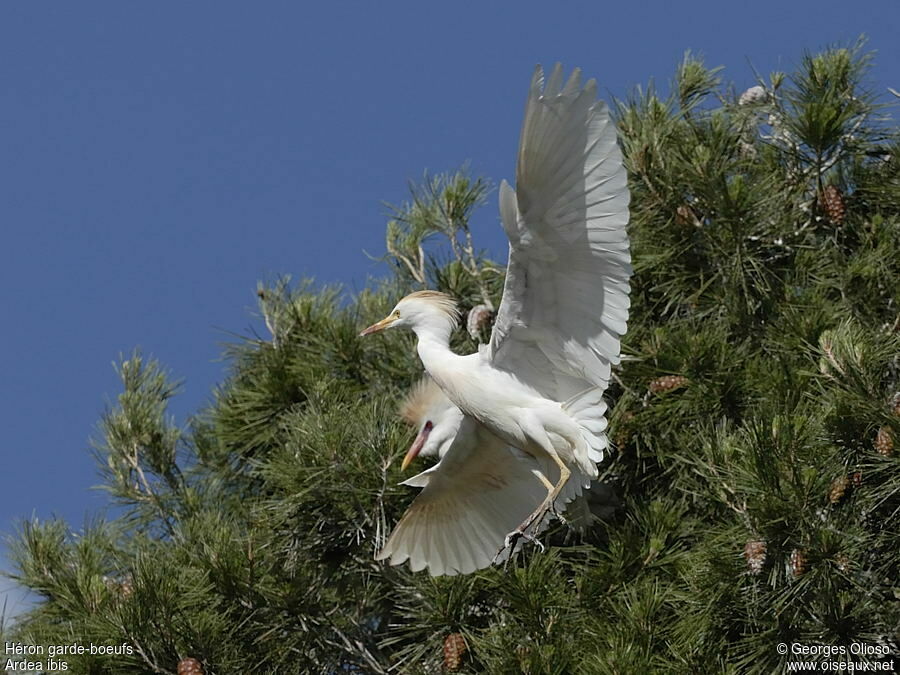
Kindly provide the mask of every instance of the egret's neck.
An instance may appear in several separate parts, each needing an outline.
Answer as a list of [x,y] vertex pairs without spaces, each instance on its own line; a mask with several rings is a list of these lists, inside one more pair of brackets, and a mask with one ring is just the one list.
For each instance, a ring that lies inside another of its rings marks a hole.
[[440,386],[444,378],[443,374],[446,369],[455,359],[460,358],[449,347],[450,334],[453,327],[450,322],[429,322],[412,327],[418,338],[417,349],[418,353],[426,370]]

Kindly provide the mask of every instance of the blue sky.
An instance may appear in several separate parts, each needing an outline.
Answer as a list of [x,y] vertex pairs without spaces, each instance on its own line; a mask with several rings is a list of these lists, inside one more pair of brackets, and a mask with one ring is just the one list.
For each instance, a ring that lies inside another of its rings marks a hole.
[[[77,528],[106,504],[88,447],[97,419],[119,390],[111,362],[138,345],[186,382],[171,411],[181,420],[206,402],[212,386],[222,379],[221,343],[254,327],[255,282],[287,274],[360,288],[385,270],[364,255],[383,253],[384,201],[401,202],[409,179],[470,161],[474,171],[494,179],[511,178],[527,84],[534,64],[562,61],[598,79],[604,97],[624,97],[635,84],[667,81],[686,49],[701,53],[740,88],[754,84],[751,64],[761,72],[792,68],[804,50],[853,41],[864,33],[876,55],[872,76],[876,94],[900,86],[900,1],[879,0],[857,5],[825,0],[783,3],[423,2],[116,2],[4,3],[0,11],[0,282],[4,318],[0,346],[4,384],[0,391],[0,532],[9,533],[22,518],[60,516]],[[476,241],[502,258],[505,247],[493,204],[476,221]],[[21,593],[12,592],[10,610],[22,605]]]

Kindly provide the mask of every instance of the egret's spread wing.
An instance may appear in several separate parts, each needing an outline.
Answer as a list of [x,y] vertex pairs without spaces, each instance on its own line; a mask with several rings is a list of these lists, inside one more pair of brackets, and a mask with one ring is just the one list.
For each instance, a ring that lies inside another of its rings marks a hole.
[[491,339],[490,357],[496,366],[510,371],[543,394],[561,402],[590,387],[607,388],[611,365],[619,362],[620,340],[626,329],[629,304],[630,255],[627,234],[629,192],[615,130],[604,102],[596,100],[596,83],[591,79],[582,89],[577,68],[564,84],[561,65],[556,66],[545,85],[540,66],[532,79],[520,141],[516,191],[504,182],[500,188],[501,218],[510,243],[509,262],[503,298]]
[[399,522],[376,559],[389,559],[394,566],[409,559],[411,570],[418,571],[427,567],[432,576],[464,574],[489,566],[504,544],[506,535],[516,528],[544,498],[546,490],[530,471],[537,465],[528,457],[518,457],[499,439],[471,418],[465,417],[460,425],[456,438],[440,462],[405,483],[424,487]]

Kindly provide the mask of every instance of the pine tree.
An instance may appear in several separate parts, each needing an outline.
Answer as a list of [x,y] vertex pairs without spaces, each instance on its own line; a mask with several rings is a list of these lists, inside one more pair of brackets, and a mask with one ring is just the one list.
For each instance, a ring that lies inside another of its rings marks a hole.
[[624,361],[609,392],[615,448],[570,526],[556,524],[544,537],[547,553],[528,547],[505,566],[462,577],[434,579],[374,562],[373,552],[415,494],[402,486],[397,460],[412,439],[396,413],[397,402],[420,373],[411,336],[397,331],[367,342],[357,339],[359,328],[386,314],[398,296],[426,285],[456,295],[477,326],[454,336],[457,351],[475,350],[501,294],[503,269],[477,252],[467,223],[491,187],[465,172],[427,178],[394,213],[386,235],[390,276],[351,299],[336,289],[284,282],[258,288],[260,313],[270,335],[250,337],[228,348],[229,372],[210,403],[182,430],[167,415],[167,403],[179,389],[159,364],[135,353],[117,365],[124,390],[99,425],[96,454],[121,516],[75,533],[60,521],[25,522],[15,537],[16,579],[42,599],[0,638],[32,644],[128,644],[129,654],[67,656],[70,673],[103,673],[512,672],[541,673],[776,673],[783,662],[776,644],[877,645],[896,652],[900,622],[900,410],[900,134],[864,87],[868,60],[857,45],[805,56],[794,74],[777,73],[737,97],[712,70],[688,54],[679,66],[668,99],[649,88],[618,104],[617,115],[632,189],[633,301]]

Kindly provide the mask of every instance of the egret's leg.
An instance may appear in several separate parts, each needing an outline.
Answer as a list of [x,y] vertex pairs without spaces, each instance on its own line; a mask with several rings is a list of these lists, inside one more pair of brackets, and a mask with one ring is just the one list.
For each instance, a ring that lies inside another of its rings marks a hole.
[[565,520],[561,514],[562,513],[557,512],[555,506],[555,500],[552,496],[557,488],[546,476],[544,473],[537,469],[533,469],[532,472],[544,486],[548,492],[548,499],[552,500],[549,508],[561,521],[565,522]]
[[[512,549],[520,538],[536,544],[542,552],[546,549],[542,543],[527,531],[531,524],[529,521],[530,517],[514,530],[506,535],[503,546],[495,556],[493,562],[496,563],[501,554],[505,551],[509,549],[511,554]],[[548,492],[548,496],[554,491],[555,487],[553,483],[538,469],[532,469],[531,472],[544,486]],[[509,559],[508,557],[505,562],[508,563]]]
[[572,473],[559,456],[543,426],[536,424],[529,428],[525,429],[526,433],[552,458],[559,468],[560,475],[556,485],[551,487],[550,482],[545,479],[545,485],[548,489],[548,496],[541,505],[532,515],[536,519],[552,507]]
[[537,469],[533,469],[532,472],[544,486],[548,490],[548,494],[552,492],[555,488],[555,485],[549,481],[549,480],[541,471]]
[[552,510],[557,499],[569,478],[571,474],[570,470],[551,446],[548,453],[558,465],[560,472],[560,478],[555,486],[550,486],[547,496],[544,501],[529,517],[523,524],[526,528],[538,521],[547,511]]
[[529,437],[556,462],[560,471],[560,476],[556,486],[552,484],[542,472],[533,469],[533,472],[548,490],[547,498],[512,532],[508,534],[505,540],[503,549],[498,553],[498,557],[505,549],[513,546],[520,537],[540,544],[528,531],[540,521],[550,511],[572,473],[559,456],[543,427],[538,424],[524,429]]

